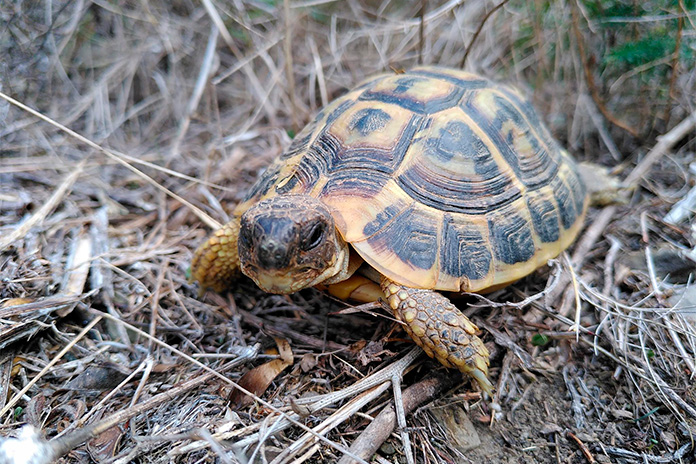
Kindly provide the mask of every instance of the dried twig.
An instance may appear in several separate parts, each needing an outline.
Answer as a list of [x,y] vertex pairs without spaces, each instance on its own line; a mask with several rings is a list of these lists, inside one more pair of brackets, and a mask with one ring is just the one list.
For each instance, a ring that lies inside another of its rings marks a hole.
[[665,456],[656,456],[645,453],[639,453],[611,446],[605,446],[604,448],[607,454],[617,456],[624,458],[640,460],[644,462],[661,463],[671,463],[680,462],[693,447],[693,442],[687,442],[674,452]]
[[[296,405],[305,406],[309,415],[344,399],[349,398],[366,390],[390,381],[394,372],[402,372],[421,352],[420,348],[415,347],[404,356],[387,367],[339,391],[307,398],[300,398],[295,401]],[[250,445],[258,442],[263,438],[277,433],[287,428],[302,417],[297,413],[290,413],[274,419],[269,425],[267,424],[263,432],[257,432],[235,442],[235,449],[243,449]],[[203,448],[207,445],[202,442],[196,442],[173,450],[169,453],[174,455]],[[223,440],[230,439],[225,433],[215,434],[216,439]]]
[[490,10],[484,17],[481,21],[471,40],[466,48],[466,51],[460,63],[459,68],[464,69],[468,57],[472,49],[474,44],[481,32],[485,24],[492,15],[506,4],[510,0],[503,0]]
[[[42,206],[42,207],[33,214],[8,235],[0,239],[0,251],[4,250],[23,236],[33,227],[42,222],[45,218],[59,203],[67,193],[81,174],[83,172],[85,161],[83,161],[70,173],[46,202]],[[12,99],[9,99],[10,103],[19,103]],[[1,91],[0,97],[6,97]]]
[[102,318],[98,315],[84,327],[77,336],[76,336],[57,354],[53,357],[49,363],[37,374],[16,394],[9,401],[0,411],[0,417],[2,417],[13,408],[13,407],[22,397],[29,390],[48,372],[49,372],[56,363],[75,346],[75,344],[83,338]]
[[647,154],[636,166],[626,178],[623,185],[629,186],[633,186],[648,173],[654,163],[663,156],[677,143],[689,133],[696,125],[696,110],[688,116],[664,135],[658,137],[657,142]]
[[[576,372],[575,367],[568,364],[563,367],[562,372],[563,378],[567,389],[571,397],[571,407],[575,421],[575,425],[577,429],[582,430],[586,428],[586,422],[584,406],[582,401],[582,397],[574,386],[572,378]],[[569,372],[572,368],[574,372]]]
[[585,48],[584,39],[580,30],[577,10],[578,6],[573,2],[571,2],[572,26],[573,31],[576,38],[578,50],[583,67],[586,82],[593,100],[599,110],[609,122],[626,131],[634,137],[638,137],[638,132],[627,124],[614,116],[606,107],[599,93],[590,64]]
[[[283,464],[288,462],[293,459],[296,455],[317,443],[317,436],[323,436],[340,424],[353,416],[368,403],[376,399],[390,387],[390,382],[385,382],[360,394],[349,401],[314,428],[312,434],[308,433],[297,439],[271,462],[271,464]],[[259,440],[259,444],[249,458],[253,462],[255,457],[263,442]],[[312,455],[309,451],[315,451],[318,449],[312,448],[302,456],[305,460]]]
[[[393,431],[397,422],[396,413],[393,406],[389,405],[383,409],[352,444],[349,450],[354,454],[366,460],[372,456]],[[432,375],[405,389],[402,396],[404,410],[407,415],[420,405],[437,397],[440,393],[449,389],[459,381],[459,377],[440,369]],[[343,456],[337,464],[354,464],[354,460],[347,456]]]
[[287,91],[290,97],[291,107],[291,113],[292,127],[295,132],[300,131],[300,125],[298,115],[298,110],[296,94],[292,50],[292,25],[289,0],[284,0],[283,5],[284,5],[285,37],[283,42],[284,46],[285,64],[287,83]]
[[214,64],[215,53],[220,29],[212,24],[208,41],[202,62],[195,85],[187,106],[186,113],[181,121],[178,133],[172,145],[172,152],[179,153],[181,143],[187,133],[192,116],[198,106],[206,85],[212,75],[215,71]]
[[574,441],[575,441],[578,446],[588,462],[588,463],[593,464],[597,462],[594,458],[592,454],[585,444],[575,435],[572,432],[568,431],[567,436]]
[[401,385],[401,377],[402,373],[396,371],[392,376],[392,383],[394,395],[394,400],[398,427],[402,442],[403,450],[408,464],[415,464],[409,434],[406,428],[406,414],[404,409]]
[[[212,229],[218,229],[222,226],[199,208],[160,184],[150,177],[134,167],[126,161],[126,157],[106,149],[92,141],[72,130],[37,111],[32,109],[20,102],[0,92],[0,98],[4,99],[10,103],[59,129],[82,143],[84,143],[125,167],[158,189],[175,199],[188,206],[200,219],[208,224]],[[80,169],[80,164],[74,173],[76,176]],[[0,242],[0,249],[3,249],[2,242]]]

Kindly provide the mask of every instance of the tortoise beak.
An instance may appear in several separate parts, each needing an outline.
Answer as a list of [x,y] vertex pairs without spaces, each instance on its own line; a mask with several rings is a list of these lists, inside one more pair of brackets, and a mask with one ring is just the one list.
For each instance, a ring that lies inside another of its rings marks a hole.
[[293,293],[307,287],[309,281],[313,280],[316,276],[297,275],[297,273],[280,271],[276,273],[265,271],[260,273],[249,267],[245,267],[241,271],[253,280],[259,288],[266,292],[276,294],[288,294]]

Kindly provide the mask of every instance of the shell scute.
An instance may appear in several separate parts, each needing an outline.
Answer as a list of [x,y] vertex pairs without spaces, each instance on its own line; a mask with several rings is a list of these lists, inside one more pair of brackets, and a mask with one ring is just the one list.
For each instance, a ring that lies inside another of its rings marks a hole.
[[424,130],[416,134],[405,161],[397,173],[397,182],[406,194],[423,204],[442,211],[467,214],[483,214],[509,203],[521,196],[520,186],[514,184],[513,175],[509,167],[491,152],[490,142],[485,133],[472,124],[458,107],[434,115]]
[[443,220],[441,231],[440,264],[440,272],[450,276],[461,282],[457,285],[466,292],[471,286],[471,282],[485,280],[490,274],[493,257],[486,231],[482,230],[480,218],[477,222],[467,215],[457,215],[446,213]]
[[562,178],[558,177],[553,179],[551,183],[554,197],[557,203],[562,224],[565,229],[569,229],[574,223],[579,213],[576,209],[576,207],[571,189]]
[[542,193],[538,191],[536,192],[530,192],[526,199],[527,207],[530,213],[532,225],[542,243],[552,243],[557,241],[560,236],[560,228],[557,210],[548,192]]
[[326,162],[330,172],[346,169],[367,169],[390,173],[402,162],[415,132],[419,129],[423,121],[421,116],[406,112],[395,105],[358,101],[338,117],[333,124],[326,127],[325,132],[337,140],[341,140],[341,149],[331,153]]
[[414,201],[404,195],[389,175],[379,172],[373,172],[366,170],[345,170],[333,176],[331,182],[327,182],[322,191],[318,196],[331,210],[338,230],[346,241],[354,244],[369,237],[365,235],[365,230],[368,224],[373,223],[367,230],[378,229],[378,224],[386,225],[386,219],[408,208]]
[[512,265],[529,261],[535,253],[535,246],[529,220],[520,215],[518,208],[512,208],[508,207],[501,210],[492,212],[488,216],[488,225],[490,233],[490,238],[496,259],[501,262],[507,264]]
[[377,83],[358,98],[361,100],[392,104],[409,111],[420,114],[431,114],[455,106],[464,94],[465,89],[450,82],[442,81],[439,86],[434,86],[431,77],[397,75],[383,80]]
[[463,102],[462,106],[466,113],[470,115],[473,121],[490,137],[491,143],[502,156],[506,165],[510,167],[518,180],[528,188],[535,188],[545,184],[556,175],[560,161],[556,150],[548,147],[538,135],[524,115],[505,94],[496,91],[475,93]]
[[385,250],[390,254],[396,255],[402,262],[415,269],[424,270],[429,270],[436,264],[438,245],[438,234],[436,226],[440,219],[436,214],[420,208],[416,203],[405,210],[398,213],[387,221],[382,228],[374,232],[367,241],[374,250]]

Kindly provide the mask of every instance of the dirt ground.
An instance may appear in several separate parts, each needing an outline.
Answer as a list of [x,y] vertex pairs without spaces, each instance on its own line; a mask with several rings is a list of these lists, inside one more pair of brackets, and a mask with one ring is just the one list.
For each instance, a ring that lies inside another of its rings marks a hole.
[[[395,1],[265,0],[120,2],[107,0],[23,1],[0,1],[0,359],[0,464],[24,462],[196,463],[336,462],[362,438],[379,436],[367,427],[394,403],[392,375],[402,363],[403,404],[414,402],[404,428],[393,431],[364,459],[377,463],[406,463],[409,448],[417,463],[696,463],[694,436],[696,429],[696,297],[691,284],[696,266],[695,190],[696,162],[696,28],[693,1]],[[484,399],[470,381],[411,350],[414,344],[380,305],[352,306],[311,288],[289,296],[267,295],[242,276],[225,293],[203,292],[187,278],[193,250],[228,217],[259,175],[321,107],[372,74],[408,69],[419,63],[456,67],[517,86],[532,102],[556,139],[580,162],[591,162],[590,173],[599,189],[577,242],[549,265],[509,287],[483,297],[465,296],[455,302],[478,326],[490,354],[495,396]]]

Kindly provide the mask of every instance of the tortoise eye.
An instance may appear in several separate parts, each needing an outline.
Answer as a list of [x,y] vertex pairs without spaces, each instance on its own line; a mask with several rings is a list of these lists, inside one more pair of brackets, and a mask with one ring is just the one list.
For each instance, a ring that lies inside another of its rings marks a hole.
[[321,243],[324,236],[325,225],[321,222],[317,222],[307,227],[303,232],[303,239],[301,244],[301,248],[305,251],[308,251],[317,247]]

